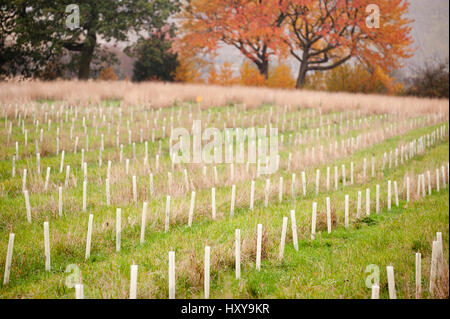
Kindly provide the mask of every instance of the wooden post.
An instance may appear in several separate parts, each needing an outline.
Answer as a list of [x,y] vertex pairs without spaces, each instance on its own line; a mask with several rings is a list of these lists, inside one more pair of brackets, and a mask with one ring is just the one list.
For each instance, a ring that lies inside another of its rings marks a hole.
[[326,205],[327,223],[327,229],[328,233],[331,233],[331,212],[330,197],[326,197]]
[[291,226],[292,230],[293,244],[296,251],[298,251],[298,241],[297,232],[296,221],[295,210],[291,210]]
[[51,270],[50,257],[50,247],[49,228],[49,224],[48,222],[44,222],[44,240],[45,260],[45,269],[46,271],[50,271]]
[[165,220],[165,232],[168,232],[170,223],[170,195],[167,195],[166,200]]
[[235,232],[235,267],[236,279],[240,279],[240,237],[240,229],[236,229]]
[[29,194],[27,190],[25,190],[24,193],[26,209],[27,216],[27,220],[30,224],[31,222],[31,208],[29,198]]
[[287,217],[283,217],[282,231],[281,236],[279,252],[279,260],[282,260],[284,255],[285,239],[286,239],[287,225],[288,219]]
[[15,234],[10,232],[8,246],[5,264],[4,280],[3,283],[4,286],[9,284],[10,275],[12,256],[13,252],[14,240]]
[[420,299],[422,294],[421,274],[421,252],[420,254],[419,252],[415,254],[415,291],[416,299]]
[[261,261],[261,254],[262,236],[262,224],[258,224],[257,227],[257,242],[256,261],[256,268],[259,272],[260,271]]
[[169,254],[169,299],[175,299],[175,253],[174,251],[170,251]]
[[147,211],[148,203],[144,201],[143,206],[141,221],[141,228],[140,239],[140,243],[143,244],[145,239],[145,232],[147,216]]
[[314,240],[315,238],[316,228],[317,210],[317,202],[313,202],[312,205],[312,214],[311,231],[311,240]]
[[136,299],[137,293],[137,282],[138,270],[138,266],[136,265],[131,265],[130,270],[130,299]]
[[116,252],[120,252],[121,246],[121,208],[117,208],[116,213]]
[[91,243],[93,224],[93,214],[90,214],[89,217],[88,224],[88,228],[86,244],[85,258],[87,261],[90,257]]
[[204,287],[205,299],[209,299],[210,291],[210,248],[209,246],[205,246],[204,273]]
[[193,219],[194,208],[195,204],[195,198],[196,192],[194,191],[192,191],[191,196],[190,206],[189,210],[188,221],[188,226],[191,227]]
[[387,275],[388,283],[389,295],[390,299],[397,299],[396,294],[395,282],[394,275],[394,270],[393,266],[387,266]]

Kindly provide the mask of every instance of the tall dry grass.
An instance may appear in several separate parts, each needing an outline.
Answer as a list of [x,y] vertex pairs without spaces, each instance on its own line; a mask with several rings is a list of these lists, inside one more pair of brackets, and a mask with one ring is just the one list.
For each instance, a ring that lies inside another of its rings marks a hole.
[[449,100],[427,99],[412,97],[397,97],[391,96],[324,92],[316,91],[242,87],[226,87],[195,84],[182,84],[151,82],[139,83],[88,81],[62,81],[50,82],[29,81],[25,82],[0,82],[0,103],[30,102],[39,99],[46,99],[62,101],[75,105],[84,105],[110,99],[122,100],[124,105],[135,105],[149,103],[156,107],[165,107],[172,106],[174,102],[195,101],[200,95],[202,99],[201,106],[205,108],[213,106],[221,106],[231,103],[245,104],[247,108],[253,108],[265,103],[280,105],[299,105],[305,107],[317,107],[322,104],[323,110],[340,111],[359,108],[370,113],[390,113],[398,111],[412,115],[442,112],[449,113]]

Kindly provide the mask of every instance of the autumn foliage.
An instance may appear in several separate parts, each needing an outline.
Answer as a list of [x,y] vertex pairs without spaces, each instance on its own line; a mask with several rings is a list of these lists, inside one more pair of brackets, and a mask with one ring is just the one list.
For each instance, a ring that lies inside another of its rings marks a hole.
[[[214,56],[222,44],[230,45],[238,49],[257,69],[265,79],[269,79],[271,57],[284,58],[289,55],[299,62],[296,83],[297,88],[303,87],[308,74],[331,70],[351,60],[364,65],[372,75],[377,72],[388,74],[402,66],[400,60],[410,57],[411,53],[410,21],[403,16],[408,10],[408,2],[403,0],[241,0],[192,0],[187,2],[180,16],[182,34],[176,42],[179,50]],[[255,85],[260,85],[260,78],[245,76],[242,81]],[[249,69],[243,73],[250,73]]]
[[100,71],[99,79],[105,81],[117,81],[118,78],[114,71],[112,67],[107,67],[103,69],[102,69],[101,73]]

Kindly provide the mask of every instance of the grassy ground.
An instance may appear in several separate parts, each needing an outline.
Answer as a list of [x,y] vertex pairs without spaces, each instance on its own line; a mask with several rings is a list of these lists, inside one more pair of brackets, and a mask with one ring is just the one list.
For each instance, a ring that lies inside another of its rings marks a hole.
[[[382,154],[439,128],[437,124],[414,128],[341,158],[334,158],[307,166],[308,194],[304,198],[298,183],[295,203],[290,200],[290,174],[283,170],[271,178],[274,188],[269,207],[263,205],[265,177],[258,180],[255,210],[247,208],[251,176],[245,176],[237,184],[238,192],[235,217],[229,218],[230,182],[216,188],[218,218],[213,222],[210,217],[210,183],[197,188],[197,200],[194,224],[190,229],[186,226],[189,191],[175,192],[171,228],[167,234],[163,232],[165,189],[152,196],[148,194],[148,176],[140,174],[140,163],[133,163],[130,170],[139,176],[139,200],[137,204],[130,203],[130,177],[118,172],[113,184],[113,206],[105,205],[104,192],[105,162],[101,168],[96,165],[98,151],[86,152],[86,159],[89,163],[88,212],[81,212],[82,172],[79,167],[80,154],[67,154],[64,162],[74,168],[72,178],[64,196],[64,217],[57,217],[57,185],[63,184],[65,173],[58,173],[60,157],[50,154],[41,160],[41,172],[48,166],[52,166],[52,185],[48,192],[42,192],[42,178],[32,175],[28,188],[36,187],[30,194],[34,221],[30,226],[26,220],[20,173],[14,178],[10,177],[13,145],[1,146],[3,159],[0,163],[2,182],[0,205],[0,266],[3,270],[9,232],[13,231],[16,235],[10,283],[8,287],[0,286],[0,296],[4,298],[73,298],[74,290],[65,284],[73,273],[65,267],[72,264],[80,268],[86,298],[126,298],[128,294],[130,265],[134,263],[139,266],[138,298],[168,298],[167,274],[169,250],[176,251],[177,298],[203,298],[203,253],[205,244],[211,245],[211,298],[368,298],[371,292],[365,285],[367,265],[377,265],[380,270],[380,297],[387,298],[386,265],[393,264],[395,271],[398,298],[414,298],[414,252],[422,252],[424,297],[429,297],[427,292],[432,241],[437,230],[443,233],[445,257],[448,261],[449,188],[425,197],[416,198],[414,182],[411,189],[415,203],[405,203],[403,179],[406,173],[412,178],[430,169],[434,177],[434,169],[448,163],[448,138],[395,168],[379,170]],[[326,167],[345,164],[349,173],[350,161],[356,162],[354,186],[348,184],[343,190],[341,177],[338,191],[325,191],[323,179],[319,196],[314,194],[314,172],[319,167],[324,175]],[[299,251],[294,251],[289,221],[285,257],[281,262],[277,258],[283,216],[288,216],[291,209],[296,211]],[[42,223],[45,219],[50,221],[51,238],[52,272],[44,272],[43,235]],[[363,213],[366,187],[372,190],[372,214],[359,219],[355,217],[357,191],[363,191]],[[241,230],[242,254],[242,279],[234,279],[234,234],[236,227]],[[386,207],[387,179],[399,182],[400,204],[387,213]],[[89,212],[94,214],[94,228],[91,257],[88,261],[83,261]],[[144,199],[149,200],[149,216],[144,245],[139,244],[141,206]],[[262,267],[260,272],[255,270],[256,240],[256,226],[263,223]],[[122,248],[120,253],[115,252],[115,207],[122,208]],[[373,154],[377,158],[377,177],[362,179],[362,158],[370,159]],[[314,241],[310,241],[311,209],[313,201],[318,202],[318,233]],[[333,232],[327,235],[325,221],[325,199],[331,197],[333,216]],[[111,146],[105,148],[104,159],[113,159],[113,170],[122,170],[124,163],[118,164],[117,149]],[[30,155],[17,162],[18,168],[33,167],[33,133],[30,129]],[[344,229],[343,206],[345,194],[350,194],[350,229]],[[382,213],[375,215],[375,184],[381,184]],[[169,165],[167,157],[161,159],[165,167],[155,178],[155,186],[165,181]],[[284,202],[277,203],[278,176],[285,177]],[[370,127],[348,131],[340,139],[368,131]],[[219,165],[221,180],[226,182],[227,168]],[[156,154],[158,143],[151,143],[149,153]],[[285,159],[292,148],[281,149],[281,157]],[[15,128],[13,141],[21,137],[19,128]],[[136,152],[142,157],[143,145],[139,142]],[[227,108],[213,109],[225,116]],[[301,148],[317,145],[318,141],[311,141]],[[92,150],[99,142],[98,135],[93,141]],[[130,157],[131,147],[127,146],[124,151]],[[384,124],[386,128],[396,119],[390,119]],[[167,150],[167,139],[163,140],[163,150]],[[316,127],[309,121],[304,128]],[[175,176],[182,181],[182,171]],[[267,106],[259,112],[269,112]],[[327,143],[323,137],[319,143]],[[296,171],[298,180],[301,172]]]

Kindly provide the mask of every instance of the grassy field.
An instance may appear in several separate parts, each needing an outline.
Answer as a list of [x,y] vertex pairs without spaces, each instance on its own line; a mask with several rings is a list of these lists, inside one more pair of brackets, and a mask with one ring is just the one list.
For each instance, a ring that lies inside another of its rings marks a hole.
[[[428,293],[432,243],[437,232],[442,232],[444,258],[448,261],[449,223],[448,163],[449,158],[448,113],[425,114],[396,111],[386,113],[362,108],[358,109],[321,111],[317,108],[262,106],[249,109],[239,106],[224,106],[202,109],[195,103],[153,110],[149,105],[122,108],[117,101],[76,108],[60,102],[43,100],[17,109],[12,105],[3,105],[0,134],[0,269],[5,269],[9,232],[16,234],[9,285],[0,285],[0,298],[74,298],[74,289],[66,285],[66,280],[75,278],[78,269],[86,298],[125,298],[129,297],[130,265],[139,265],[137,298],[168,298],[168,251],[176,251],[176,298],[203,298],[203,260],[205,244],[211,247],[211,298],[370,298],[371,291],[365,285],[367,265],[377,265],[380,271],[380,298],[388,298],[386,266],[394,266],[397,298],[415,298],[415,252],[422,252],[422,276],[423,298],[448,298],[448,263],[434,296]],[[201,164],[171,164],[169,153],[169,127],[191,127],[193,118],[201,119],[207,127],[263,127],[269,124],[279,129],[280,170],[269,176],[257,176],[257,164],[235,163],[233,175],[229,164],[217,164],[218,180],[214,178],[213,165],[206,165],[206,177]],[[283,216],[290,216],[290,210],[295,210],[299,251],[294,250],[290,218],[288,224],[284,259],[278,258]],[[241,279],[235,279],[234,237],[237,227],[241,233]],[[44,269],[44,220],[50,224],[51,272]],[[417,194],[417,176],[430,170],[432,195]],[[387,180],[398,182],[399,206],[393,199],[391,211],[387,209]],[[261,271],[255,269],[257,224],[263,224]],[[90,259],[84,260],[89,214],[94,214]],[[425,147],[407,159],[400,155],[401,146],[409,155],[411,142],[424,138]],[[25,189],[29,191],[32,223],[28,223],[23,189],[23,170],[27,168]],[[116,208],[121,208],[121,251],[116,253]],[[140,242],[142,205],[145,200],[148,204],[144,244]],[[190,199],[193,189],[196,193],[193,227],[187,227]],[[170,230],[164,232],[166,195],[171,195]],[[311,216],[313,201],[318,205],[315,240],[311,240]],[[331,202],[332,232],[327,232],[325,203],[328,196]],[[436,189],[435,169],[444,166],[446,187],[440,175],[440,191]],[[344,227],[344,196],[349,194],[349,228]],[[211,219],[211,187],[215,187],[217,217]],[[237,188],[234,216],[230,216],[231,185]],[[253,210],[249,206],[251,180],[255,180],[255,202]],[[105,181],[108,176],[111,187],[111,204],[106,204]],[[58,213],[58,186],[63,186],[62,217]],[[370,215],[366,216],[366,189],[372,190]],[[380,184],[380,213],[375,213],[375,191]],[[83,211],[83,179],[87,180],[87,210]],[[411,202],[406,202],[406,176],[411,180]],[[271,180],[269,204],[265,207],[266,178]],[[362,213],[357,217],[357,192],[362,191]],[[321,171],[319,194],[315,192],[315,176],[317,168]],[[137,179],[137,202],[133,202],[132,175]],[[48,190],[44,190],[46,167],[51,168]],[[301,171],[307,176],[306,196],[302,192]],[[331,169],[330,188],[326,188],[326,167]],[[282,202],[278,199],[280,177],[283,177]],[[337,191],[334,184],[334,166],[339,170]],[[40,172],[37,171],[36,140],[40,155]],[[291,190],[292,173],[296,173],[295,194]],[[375,162],[375,175],[370,174],[372,156]],[[65,153],[62,173],[60,169],[62,149]],[[354,166],[353,184],[350,175],[351,162]],[[341,168],[346,167],[345,188]],[[364,177],[363,160],[367,159],[367,170]],[[82,167],[82,160],[87,163],[86,177]],[[14,155],[16,174],[12,177]],[[16,153],[16,140],[19,146],[19,158]],[[59,132],[59,150],[55,140]],[[71,169],[66,180],[67,164]],[[185,168],[189,180],[185,184]],[[78,136],[77,153],[74,142]],[[112,168],[108,174],[108,159]],[[399,151],[395,161],[395,148]]]

